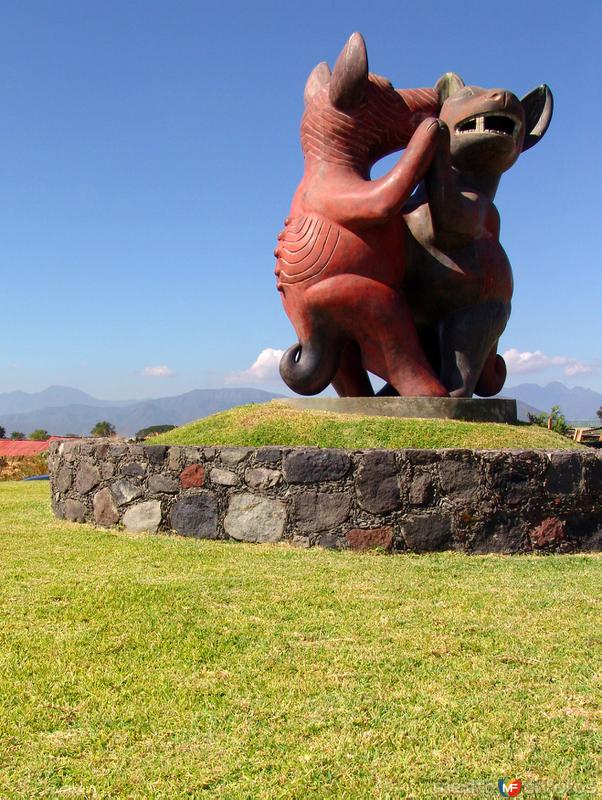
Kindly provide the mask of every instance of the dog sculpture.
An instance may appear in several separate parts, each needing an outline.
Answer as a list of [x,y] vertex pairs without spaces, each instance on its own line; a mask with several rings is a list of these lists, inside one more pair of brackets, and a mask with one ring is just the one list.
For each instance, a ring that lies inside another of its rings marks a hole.
[[515,163],[521,153],[541,140],[549,125],[553,109],[553,96],[546,84],[538,87],[520,100],[508,90],[466,86],[458,75],[449,72],[436,85],[441,103],[440,119],[446,126],[421,188],[403,210],[403,230],[407,229],[405,290],[425,352],[450,395],[459,397],[490,396],[499,392],[505,382],[506,368],[503,359],[497,352],[497,344],[509,318],[513,284],[510,264],[499,239],[500,217],[493,201],[501,175]]
[[[286,312],[295,327],[299,342],[284,352],[280,366],[281,376],[291,389],[301,394],[316,394],[332,382],[339,395],[373,395],[366,369],[384,378],[400,395],[448,395],[422,350],[411,314],[403,295],[405,246],[403,229],[399,223],[401,208],[424,175],[437,148],[442,129],[435,117],[440,101],[434,89],[396,91],[386,78],[369,73],[364,39],[355,32],[344,47],[331,74],[326,63],[319,64],[309,76],[305,90],[305,109],[300,132],[306,168],[275,251],[277,284]],[[407,145],[406,150],[387,175],[371,182],[370,169],[378,159]]]

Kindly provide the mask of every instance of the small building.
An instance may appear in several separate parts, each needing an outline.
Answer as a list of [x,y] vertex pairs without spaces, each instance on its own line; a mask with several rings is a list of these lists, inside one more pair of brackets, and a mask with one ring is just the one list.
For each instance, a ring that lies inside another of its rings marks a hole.
[[51,442],[61,440],[69,437],[51,436],[49,439],[41,441],[27,440],[14,440],[0,439],[0,458],[29,457],[39,455],[47,450]]

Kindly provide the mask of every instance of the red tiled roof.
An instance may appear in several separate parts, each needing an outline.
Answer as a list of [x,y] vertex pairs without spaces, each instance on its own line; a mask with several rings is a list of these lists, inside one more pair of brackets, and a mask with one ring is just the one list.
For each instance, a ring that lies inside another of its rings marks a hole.
[[66,437],[51,436],[48,440],[43,441],[21,440],[0,440],[0,457],[21,457],[34,456],[47,450],[51,441],[61,440]]

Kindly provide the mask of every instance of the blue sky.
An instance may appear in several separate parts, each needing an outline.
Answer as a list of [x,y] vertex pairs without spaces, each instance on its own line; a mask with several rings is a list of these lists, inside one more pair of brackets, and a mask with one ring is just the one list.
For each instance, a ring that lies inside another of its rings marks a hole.
[[[348,35],[358,29],[366,37],[371,69],[390,78],[397,87],[431,86],[442,73],[454,69],[470,84],[507,87],[520,96],[545,81],[555,95],[555,115],[544,141],[527,153],[503,179],[496,201],[502,217],[502,238],[515,272],[514,310],[500,349],[516,351],[510,383],[557,379],[602,390],[600,242],[601,124],[600,98],[602,2],[474,2],[302,2],[234,2],[15,0],[0,3],[0,212],[1,335],[0,390],[39,390],[50,384],[74,385],[101,397],[121,398],[165,395],[229,383],[279,386],[273,375],[274,353],[296,340],[274,287],[272,250],[303,168],[298,135],[305,78],[319,60],[333,64]],[[263,365],[248,370],[264,350]]]

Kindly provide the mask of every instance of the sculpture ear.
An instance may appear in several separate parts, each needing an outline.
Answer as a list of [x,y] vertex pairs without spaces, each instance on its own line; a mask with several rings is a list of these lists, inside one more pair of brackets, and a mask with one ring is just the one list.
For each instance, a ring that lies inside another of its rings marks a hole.
[[368,81],[368,61],[365,43],[361,34],[356,32],[352,34],[338,58],[331,76],[329,92],[330,101],[336,108],[342,111],[348,111],[360,104],[364,96]]
[[307,105],[316,93],[329,82],[331,73],[328,64],[325,62],[321,62],[313,69],[308,78],[305,86],[304,97],[305,105]]
[[464,87],[465,84],[462,78],[457,74],[453,72],[448,72],[441,77],[436,83],[434,88],[438,94],[441,105],[444,103],[447,98]]
[[543,84],[533,90],[523,97],[521,100],[525,115],[525,123],[526,129],[523,147],[523,151],[528,149],[540,141],[544,135],[551,121],[553,110],[553,96],[548,86]]

